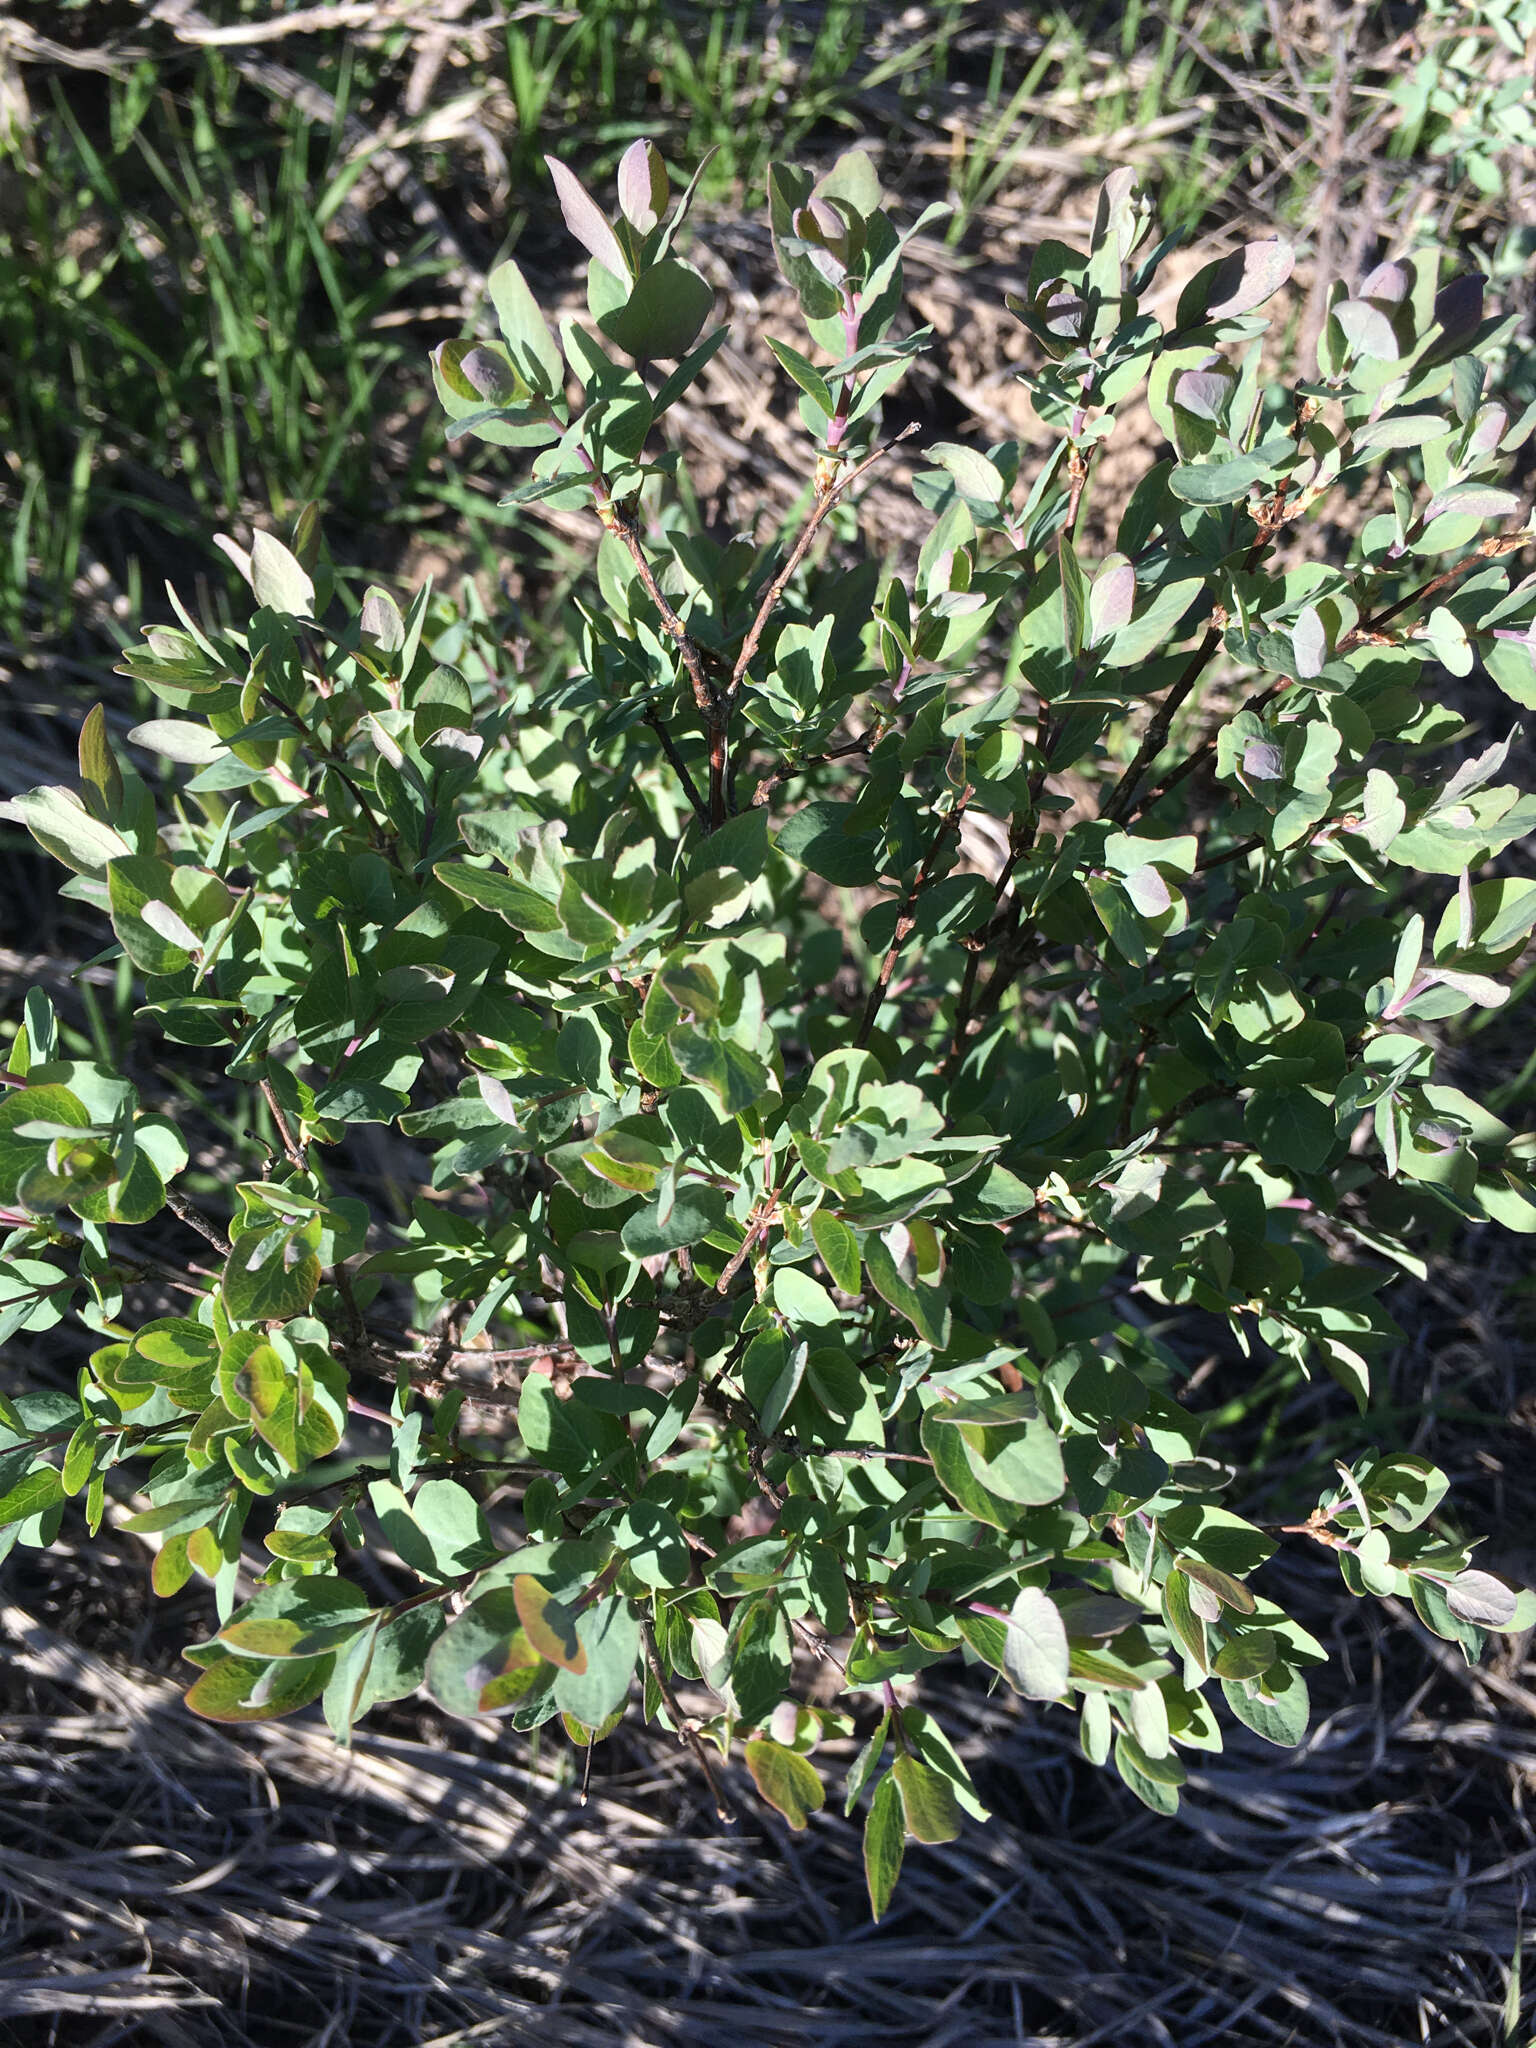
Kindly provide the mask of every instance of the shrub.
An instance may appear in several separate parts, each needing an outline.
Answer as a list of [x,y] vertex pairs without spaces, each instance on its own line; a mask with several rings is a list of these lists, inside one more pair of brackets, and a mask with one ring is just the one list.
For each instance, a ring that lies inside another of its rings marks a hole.
[[1392,83],[1391,96],[1400,112],[1391,154],[1405,159],[1424,149],[1430,159],[1445,160],[1452,177],[1464,176],[1481,196],[1503,195],[1511,156],[1536,144],[1536,121],[1530,106],[1528,48],[1536,27],[1536,9],[1529,0],[1468,0],[1468,4],[1449,5],[1446,0],[1428,0],[1413,37],[1418,60]]
[[[655,151],[626,155],[613,219],[555,165],[565,219],[589,254],[589,319],[550,328],[511,262],[489,279],[501,338],[446,343],[433,365],[451,431],[533,456],[513,501],[589,509],[598,543],[577,645],[550,675],[515,674],[483,612],[339,585],[313,508],[236,556],[256,603],[243,633],[176,610],[122,665],[171,709],[130,736],[170,766],[151,788],[87,718],[79,789],[37,789],[11,807],[110,924],[133,973],[144,1034],[228,1099],[260,1091],[274,1145],[208,1216],[181,1193],[186,1137],[123,1073],[64,1053],[48,1003],[31,994],[0,1106],[0,1198],[12,1205],[5,1334],[76,1318],[100,1340],[73,1393],[21,1392],[0,1410],[3,1540],[46,1547],[74,1499],[93,1534],[125,1481],[148,1502],[124,1526],[157,1538],[156,1590],[211,1581],[219,1627],[192,1649],[191,1709],[226,1722],[279,1716],[320,1698],[334,1732],[422,1685],[445,1710],[601,1739],[631,1699],[710,1765],[739,1739],[758,1792],[796,1828],[824,1801],[815,1746],[875,1713],[845,1796],[864,1799],[871,1903],[883,1910],[908,1836],[940,1842],[982,1808],[966,1769],[911,1687],[925,1666],[958,1655],[1029,1701],[1078,1711],[1084,1752],[1172,1813],[1187,1751],[1221,1747],[1213,1695],[1267,1740],[1298,1743],[1321,1645],[1252,1581],[1283,1535],[1327,1545],[1353,1594],[1397,1595],[1470,1657],[1536,1603],[1471,1561],[1425,1458],[1368,1447],[1290,1527],[1257,1526],[1188,1386],[1191,1319],[1224,1323],[1240,1356],[1332,1372],[1366,1410],[1370,1364],[1398,1334],[1377,1294],[1432,1218],[1536,1229],[1531,1143],[1435,1072],[1442,1021],[1500,1004],[1536,916],[1536,885],[1501,866],[1536,812],[1501,776],[1508,739],[1471,754],[1438,679],[1484,669],[1517,704],[1536,704],[1536,579],[1510,586],[1517,500],[1497,477],[1531,430],[1486,393],[1480,354],[1508,338],[1469,279],[1420,254],[1334,290],[1314,378],[1269,381],[1260,311],[1288,281],[1291,251],[1262,241],[1197,271],[1165,326],[1141,309],[1168,245],[1141,256],[1151,211],[1125,171],[1103,187],[1088,255],[1047,241],[1014,308],[1045,359],[1027,383],[1057,445],[1029,477],[1018,445],[929,447],[912,485],[932,524],[909,573],[860,552],[853,488],[884,455],[880,403],[930,337],[902,331],[901,244],[865,157],[770,178],[772,238],[817,352],[770,344],[800,394],[812,482],[781,544],[712,535],[659,426],[722,341]],[[1099,450],[1142,394],[1165,441],[1095,560],[1080,516]],[[398,1209],[345,1192],[354,1126],[398,1130],[431,1183]],[[356,1388],[384,1383],[387,1454],[349,1435]],[[414,1588],[390,1600],[348,1566],[377,1544]],[[241,1599],[242,1541],[260,1538],[264,1570]],[[838,1706],[804,1699],[819,1660]]]

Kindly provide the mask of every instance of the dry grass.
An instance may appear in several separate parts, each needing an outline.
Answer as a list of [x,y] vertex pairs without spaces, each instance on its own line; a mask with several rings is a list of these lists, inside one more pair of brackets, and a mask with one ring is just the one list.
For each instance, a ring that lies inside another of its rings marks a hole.
[[[912,1851],[891,1917],[867,1924],[856,1826],[827,1814],[794,1839],[744,1797],[737,1827],[723,1831],[681,1757],[636,1732],[602,1750],[588,1805],[576,1801],[565,1756],[404,1709],[344,1754],[314,1717],[230,1733],[191,1720],[170,1681],[85,1650],[29,1611],[69,1602],[71,1573],[103,1571],[98,1558],[57,1567],[3,1610],[10,1651],[2,1718],[0,2021],[16,2044],[166,2044],[166,2048],[443,2048],[463,2042],[652,2048],[851,2048],[877,2037],[892,2048],[1088,2048],[1495,2043],[1536,1851],[1522,1796],[1536,1768],[1536,1698],[1519,1675],[1478,1677],[1427,1656],[1411,1621],[1344,1604],[1322,1560],[1291,1563],[1287,1593],[1333,1641],[1335,1703],[1299,1753],[1276,1752],[1239,1730],[1228,1753],[1196,1770],[1179,1820],[1157,1821],[1077,1756],[1070,1724],[952,1682],[926,1693],[976,1768],[996,1817],[945,1850]],[[115,1598],[132,1602],[143,1566],[119,1557]]]

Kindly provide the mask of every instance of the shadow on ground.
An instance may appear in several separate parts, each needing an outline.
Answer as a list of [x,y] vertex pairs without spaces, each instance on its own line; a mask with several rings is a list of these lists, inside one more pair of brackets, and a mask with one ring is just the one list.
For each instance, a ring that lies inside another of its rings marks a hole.
[[1411,1619],[1340,1604],[1323,1562],[1296,1561],[1287,1595],[1332,1636],[1334,1686],[1353,1703],[1322,1714],[1306,1749],[1282,1753],[1235,1729],[1227,1753],[1195,1771],[1179,1818],[1162,1821],[1078,1757],[1068,1721],[956,1683],[926,1694],[975,1768],[995,1816],[946,1849],[913,1850],[887,1921],[868,1924],[857,1826],[828,1811],[792,1838],[745,1793],[735,1825],[723,1829],[685,1760],[653,1737],[622,1734],[600,1752],[588,1804],[578,1803],[566,1752],[400,1710],[341,1751],[315,1717],[231,1733],[191,1719],[172,1680],[105,1660],[41,1617],[62,1590],[22,1571],[0,1616],[7,1640],[0,1802],[9,1819],[0,1856],[0,2034],[12,2042],[205,2048],[433,2048],[536,2040],[550,2048],[854,2048],[877,2038],[889,2048],[1104,2048],[1496,2042],[1536,1844],[1519,1792],[1536,1765],[1536,1701],[1515,1663],[1474,1674],[1434,1652]]

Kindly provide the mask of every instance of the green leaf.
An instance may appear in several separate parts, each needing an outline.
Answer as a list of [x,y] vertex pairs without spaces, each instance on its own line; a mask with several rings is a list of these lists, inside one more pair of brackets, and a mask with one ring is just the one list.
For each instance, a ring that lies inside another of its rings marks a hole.
[[640,1077],[661,1091],[677,1087],[683,1079],[682,1071],[672,1054],[665,1035],[647,1033],[641,1021],[630,1026],[627,1041],[631,1063]]
[[624,1554],[627,1567],[645,1585],[662,1590],[682,1586],[689,1576],[690,1552],[681,1525],[672,1511],[649,1499],[633,1500],[612,1528],[614,1541]]
[[725,1227],[727,1197],[722,1191],[693,1183],[680,1188],[664,1221],[658,1203],[653,1201],[627,1218],[621,1230],[621,1241],[634,1258],[652,1258],[699,1243],[715,1231]]
[[825,416],[830,417],[835,409],[835,400],[823,375],[809,360],[790,346],[771,337],[765,337],[767,346],[782,366]]
[[1036,1211],[1037,1191],[1006,1167],[994,1163],[959,1191],[962,1214],[970,1220],[1002,1223]]
[[374,1638],[372,1655],[357,1708],[358,1718],[374,1705],[409,1698],[423,1686],[429,1655],[447,1622],[441,1605],[434,1603],[411,1608],[383,1622]]
[[490,270],[486,283],[502,336],[514,363],[529,387],[547,397],[562,395],[566,368],[560,349],[517,264],[505,258]]
[[1234,1715],[1267,1741],[1278,1746],[1295,1747],[1305,1736],[1310,1710],[1310,1700],[1305,1678],[1295,1669],[1283,1666],[1272,1669],[1261,1686],[1260,1681],[1222,1681],[1222,1691]]
[[844,1294],[857,1295],[861,1290],[861,1263],[858,1239],[853,1231],[835,1215],[820,1207],[811,1218],[811,1230],[813,1241],[834,1285]]
[[553,1696],[559,1709],[591,1728],[600,1727],[626,1701],[640,1651],[640,1626],[628,1599],[611,1594],[584,1608],[577,1617],[576,1627],[587,1668],[579,1673],[566,1666],[557,1672]]
[[1212,1670],[1224,1680],[1241,1680],[1259,1677],[1274,1665],[1280,1647],[1277,1639],[1271,1631],[1261,1628],[1248,1631],[1223,1645],[1213,1659]]
[[1047,1505],[1059,1499],[1067,1486],[1060,1439],[1043,1416],[1020,1425],[1004,1428],[962,1425],[958,1431],[972,1471],[990,1493],[1028,1507]]
[[530,1454],[570,1479],[587,1471],[627,1442],[623,1426],[616,1417],[597,1411],[578,1396],[562,1401],[555,1396],[548,1378],[534,1371],[524,1376],[518,1407],[518,1427]]
[[523,1634],[512,1589],[503,1587],[481,1594],[435,1638],[425,1659],[424,1676],[428,1693],[446,1711],[466,1718],[515,1708],[542,1683],[547,1686],[554,1673]]
[[233,1380],[234,1391],[245,1400],[255,1430],[291,1470],[298,1466],[298,1374],[290,1378],[286,1365],[272,1344],[258,1343],[248,1351]]
[[691,1026],[679,1026],[668,1035],[668,1045],[683,1076],[709,1088],[719,1099],[727,1115],[738,1115],[757,1106],[769,1088],[772,1074],[766,1064],[746,1048],[729,1039],[712,1035]]
[[732,1631],[729,1678],[743,1724],[750,1726],[765,1723],[788,1687],[792,1665],[792,1641],[789,1623],[778,1598],[760,1594],[740,1606]]
[[1321,1170],[1334,1148],[1337,1127],[1332,1109],[1299,1086],[1256,1089],[1244,1109],[1243,1125],[1264,1159],[1271,1164],[1308,1172]]
[[432,870],[439,881],[465,900],[502,917],[517,930],[530,933],[559,931],[564,927],[556,905],[517,878],[455,861],[440,861]]
[[1469,1569],[1458,1574],[1444,1589],[1448,1607],[1458,1619],[1497,1631],[1509,1629],[1514,1624],[1518,1602],[1517,1589],[1487,1571]]
[[566,225],[572,234],[617,281],[629,275],[621,247],[610,224],[572,172],[556,158],[546,155],[544,160],[554,183]]
[[550,1663],[579,1676],[587,1670],[587,1656],[576,1627],[578,1609],[575,1604],[559,1597],[530,1574],[520,1573],[511,1582],[516,1614],[531,1644]]
[[1020,1591],[1010,1610],[1003,1652],[1003,1671],[1014,1691],[1034,1700],[1057,1700],[1067,1693],[1070,1676],[1070,1655],[1066,1629],[1060,1611],[1045,1591],[1028,1586]]
[[290,550],[272,534],[259,529],[253,536],[250,557],[251,584],[258,603],[288,617],[305,621],[313,617],[316,594],[314,582]]
[[1251,243],[1199,270],[1181,290],[1173,325],[1176,332],[1244,315],[1264,304],[1291,276],[1295,262],[1295,250],[1281,239]]
[[1178,1571],[1188,1579],[1205,1588],[1222,1604],[1245,1616],[1254,1614],[1257,1602],[1249,1588],[1231,1574],[1196,1558],[1181,1556],[1176,1561]]
[[931,1410],[924,1417],[919,1435],[925,1452],[932,1458],[938,1482],[963,1513],[1000,1529],[1011,1529],[1020,1518],[1018,1505],[990,1491],[976,1473],[959,1429],[944,1427],[935,1411]]
[[1195,1610],[1190,1589],[1190,1580],[1182,1570],[1176,1569],[1169,1572],[1163,1588],[1164,1617],[1170,1631],[1188,1656],[1192,1657],[1202,1672],[1209,1673],[1210,1659],[1204,1616]]
[[1177,1785],[1153,1774],[1144,1755],[1131,1737],[1121,1733],[1116,1737],[1114,1749],[1115,1766],[1122,1780],[1141,1802],[1151,1810],[1169,1818],[1178,1811],[1179,1795]]
[[499,1554],[483,1509],[466,1488],[449,1478],[429,1479],[418,1488],[410,1503],[410,1516],[430,1544],[434,1568],[443,1579],[455,1579],[495,1561]]
[[1253,1525],[1225,1508],[1201,1503],[1179,1506],[1163,1514],[1161,1532],[1166,1541],[1180,1551],[1179,1566],[1187,1575],[1194,1576],[1192,1560],[1215,1567],[1222,1581],[1212,1589],[1242,1613],[1247,1590],[1233,1583],[1237,1574],[1250,1572],[1274,1554],[1275,1541]]
[[643,273],[622,306],[599,317],[599,328],[627,354],[639,361],[679,358],[686,354],[697,338],[713,306],[714,290],[695,269],[675,258],[666,258]]
[[786,1266],[775,1271],[773,1282],[774,1304],[794,1328],[834,1328],[843,1320],[843,1315],[824,1288],[801,1268]]
[[1377,1461],[1361,1477],[1361,1484],[1377,1519],[1396,1531],[1408,1531],[1419,1528],[1446,1495],[1448,1480],[1428,1459],[1413,1453],[1398,1453]]
[[808,1759],[775,1741],[761,1738],[745,1744],[745,1759],[759,1793],[765,1801],[780,1813],[794,1831],[804,1831],[810,1814],[821,1809],[825,1802],[825,1791],[818,1773]]
[[303,1708],[321,1695],[332,1674],[336,1658],[329,1654],[310,1659],[294,1658],[268,1664],[249,1658],[230,1655],[210,1665],[188,1691],[185,1703],[199,1717],[223,1723],[242,1723],[275,1720]]
[[1362,425],[1353,435],[1352,445],[1356,453],[1387,451],[1421,447],[1431,441],[1443,438],[1454,430],[1454,422],[1433,412],[1390,416]]
[[604,1179],[629,1192],[650,1193],[667,1165],[667,1157],[662,1148],[633,1130],[613,1127],[599,1135],[582,1153],[583,1162]]
[[[913,1325],[924,1340],[940,1349],[949,1341],[950,1307],[945,1290],[926,1283],[920,1278],[909,1280],[898,1265],[888,1240],[893,1232],[871,1232],[864,1240],[864,1260],[871,1282],[883,1298]],[[893,1231],[907,1236],[906,1225],[895,1225]]]
[[1245,499],[1255,484],[1269,483],[1276,474],[1277,462],[1284,458],[1261,449],[1255,453],[1195,464],[1183,463],[1174,467],[1169,478],[1169,489],[1186,503],[1208,506],[1235,503]]
[[0,1498],[0,1528],[29,1519],[62,1501],[66,1495],[61,1473],[50,1465],[34,1469]]
[[1004,478],[991,460],[980,452],[962,444],[937,442],[929,445],[924,451],[927,458],[938,463],[950,475],[960,496],[982,508],[995,509],[1007,494]]
[[123,778],[107,734],[104,707],[97,702],[90,709],[82,723],[78,743],[78,757],[82,780],[92,786],[99,800],[99,808],[109,816],[115,816],[122,806],[124,795]]
[[865,1823],[863,1839],[864,1864],[872,1917],[877,1923],[887,1909],[899,1875],[904,1855],[905,1841],[904,1807],[895,1774],[888,1772],[876,1788]]
[[360,1589],[334,1576],[320,1575],[285,1581],[275,1586],[261,1588],[219,1632],[219,1641],[236,1654],[260,1660],[320,1657],[336,1649],[370,1619],[374,1609]]
[[865,886],[876,881],[880,842],[876,833],[855,827],[856,806],[832,801],[817,801],[805,806],[784,823],[777,835],[777,846],[783,854],[827,880],[847,886]]
[[927,1844],[941,1844],[955,1839],[961,1831],[962,1815],[949,1780],[932,1766],[913,1754],[897,1755],[891,1771],[900,1793],[907,1832],[920,1842]]
[[129,855],[130,847],[116,830],[92,816],[73,791],[61,786],[48,786],[21,793],[0,811],[19,820],[46,851],[76,873],[97,877],[103,876],[110,861]]
[[322,1269],[316,1248],[321,1230],[317,1219],[308,1225],[289,1224],[242,1233],[233,1237],[220,1288],[229,1313],[239,1321],[286,1320],[303,1312],[318,1289]]

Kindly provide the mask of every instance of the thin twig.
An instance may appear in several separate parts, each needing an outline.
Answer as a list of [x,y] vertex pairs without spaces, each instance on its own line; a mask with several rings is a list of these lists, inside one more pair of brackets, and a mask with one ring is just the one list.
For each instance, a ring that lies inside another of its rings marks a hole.
[[699,648],[685,623],[662,591],[644,549],[635,519],[613,504],[605,515],[601,505],[598,512],[605,526],[619,538],[630,554],[646,591],[656,608],[664,627],[677,647],[691,685],[697,709],[708,723],[714,715],[715,690],[705,672]]
[[1150,721],[1136,754],[1119,779],[1100,813],[1101,818],[1117,824],[1122,823],[1132,808],[1143,775],[1165,745],[1174,717],[1219,649],[1223,635],[1223,626],[1212,624]]
[[724,1823],[732,1824],[736,1817],[716,1778],[707,1754],[692,1722],[681,1710],[659,1657],[651,1624],[647,1619],[641,1623],[641,1637],[646,1660],[679,1739],[687,1746],[704,1777],[715,1805],[716,1817]]
[[617,536],[629,552],[645,588],[678,652],[688,677],[697,711],[704,725],[709,749],[710,783],[707,807],[699,800],[691,780],[657,721],[654,727],[687,788],[707,832],[718,829],[726,818],[726,733],[729,711],[712,679],[706,673],[700,648],[685,623],[662,591],[646,554],[636,521],[628,511],[604,495],[604,480],[594,472],[595,509],[604,527]]
[[860,754],[868,754],[875,743],[876,734],[873,729],[849,741],[830,748],[823,754],[792,765],[783,763],[759,781],[752,797],[750,808],[760,808],[766,806],[774,790],[787,780],[826,764]]
[[[1138,812],[1145,812],[1191,775],[1197,772],[1216,756],[1217,740],[1213,737],[1201,745],[1157,784],[1136,806]],[[1286,675],[1244,705],[1243,710],[1256,714],[1267,707],[1280,693],[1293,686],[1294,679]]]
[[763,1238],[778,1213],[778,1190],[762,1200],[750,1222],[741,1245],[732,1256],[717,1282],[716,1293],[722,1296],[727,1294],[738,1273],[757,1243]]
[[966,785],[952,809],[943,818],[898,914],[892,939],[883,959],[853,1042],[855,1047],[863,1047],[872,1032],[899,956],[914,928],[916,906],[923,890],[927,885],[946,838],[956,829],[972,790]]
[[223,1257],[228,1257],[231,1246],[210,1219],[175,1189],[166,1188],[166,1205],[211,1245]]
[[829,484],[828,488],[818,496],[785,563],[770,584],[743,641],[726,692],[727,702],[734,701],[776,606],[806,554],[823,520],[849,488],[919,427],[915,422]]
[[1236,860],[1266,844],[1263,834],[1255,834],[1240,841],[1222,853],[1205,855],[1196,862],[1195,872],[1206,872]]
[[288,1159],[300,1172],[308,1173],[308,1162],[306,1150],[294,1136],[270,1080],[264,1077],[260,1080],[260,1088],[272,1116]]
[[1471,554],[1422,585],[1410,591],[1379,613],[1365,619],[1340,640],[1338,651],[1342,652],[1372,635],[1415,603],[1436,593],[1457,580],[1468,570],[1480,566],[1483,561],[1515,552],[1531,543],[1531,535],[1525,531],[1486,537]]
[[399,1364],[414,1366],[425,1363],[440,1365],[471,1363],[490,1364],[523,1363],[547,1357],[575,1354],[577,1346],[568,1339],[550,1338],[536,1343],[513,1348],[497,1349],[454,1348],[442,1353],[413,1354],[398,1360]]
[[304,741],[324,766],[329,767],[348,790],[359,810],[371,838],[379,849],[389,845],[387,835],[340,754],[322,740],[300,711],[286,703],[270,688],[263,686],[260,694],[274,709],[295,726]]
[[658,711],[652,705],[645,714],[645,722],[655,734],[669,763],[681,784],[698,821],[707,833],[711,824],[709,811],[688,767]]
[[[1134,757],[1100,811],[1100,817],[1122,825],[1135,808],[1140,781],[1166,743],[1174,717],[1221,646],[1228,620],[1225,611],[1217,606],[1205,636],[1154,715]],[[1252,513],[1257,532],[1244,557],[1244,571],[1255,569],[1288,517],[1288,502],[1292,487],[1290,474],[1281,477],[1272,492]],[[1309,414],[1300,401],[1289,434],[1298,444]],[[1164,787],[1172,787],[1174,777]]]
[[[993,927],[989,924],[987,931],[977,937],[971,945],[956,1004],[950,1044],[940,1071],[946,1078],[959,1062],[971,1037],[971,1016],[980,962],[987,938]],[[1010,835],[1009,853],[994,884],[993,899],[995,905],[1000,905],[1019,862],[1033,848],[1038,824],[1038,801],[1044,778],[1042,773],[1032,795],[1032,810],[1028,825],[1022,830],[1015,829]]]

